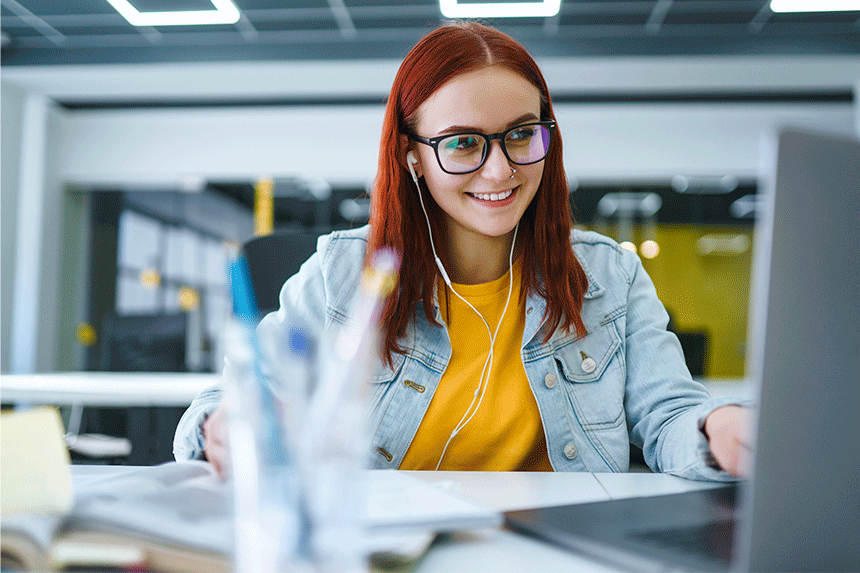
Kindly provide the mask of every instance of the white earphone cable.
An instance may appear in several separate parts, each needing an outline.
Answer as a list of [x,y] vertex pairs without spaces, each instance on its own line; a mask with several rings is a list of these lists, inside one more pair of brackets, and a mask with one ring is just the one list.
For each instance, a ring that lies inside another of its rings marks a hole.
[[[488,385],[492,370],[492,364],[494,356],[494,346],[497,335],[509,305],[513,283],[512,259],[518,228],[518,222],[514,231],[514,236],[509,257],[509,288],[505,305],[495,331],[490,338],[490,350],[479,380],[479,387],[475,391],[473,399],[462,418],[453,431],[445,445],[435,470],[438,470],[452,440],[472,419],[476,414],[482,403]],[[452,292],[477,313],[489,330],[489,326],[481,313],[452,288]],[[472,407],[476,397],[478,402],[473,411]],[[486,370],[486,378],[483,376]],[[480,390],[480,398],[477,397]]]
[[469,301],[456,292],[437,254],[432,234],[432,229],[423,199],[423,194],[421,190],[417,175],[412,165],[417,162],[412,151],[407,154],[407,166],[418,192],[420,202],[427,226],[434,259],[444,281],[454,294],[475,312],[484,324],[490,338],[490,349],[481,372],[478,388],[474,392],[472,401],[461,419],[455,427],[445,445],[435,470],[438,470],[450,444],[454,437],[470,422],[477,412],[483,400],[492,370],[492,366],[495,340],[507,310],[512,292],[513,278],[512,263],[519,223],[515,226],[509,259],[509,287],[505,306],[494,333],[492,332],[485,318]]

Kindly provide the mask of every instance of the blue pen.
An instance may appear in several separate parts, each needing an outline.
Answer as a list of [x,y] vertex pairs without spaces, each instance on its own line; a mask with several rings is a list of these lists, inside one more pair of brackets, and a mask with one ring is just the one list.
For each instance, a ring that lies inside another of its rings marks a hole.
[[258,313],[247,263],[243,256],[231,262],[229,271],[235,322],[244,335],[237,337],[235,351],[244,367],[238,368],[238,380],[244,414],[252,432],[243,435],[252,439],[247,448],[242,448],[242,458],[234,458],[234,469],[237,463],[253,469],[243,474],[247,483],[236,481],[237,513],[241,504],[247,504],[247,511],[241,511],[244,518],[256,522],[262,529],[256,532],[257,537],[249,540],[243,532],[237,535],[237,543],[241,543],[241,552],[237,546],[238,570],[261,571],[261,561],[272,559],[273,570],[289,569],[292,562],[309,560],[310,544],[310,522],[305,504],[298,464],[286,424],[285,410],[289,407],[271,384],[266,374],[278,373],[278,348],[274,349],[275,356],[265,356],[260,340],[257,327]]
[[248,329],[248,338],[254,358],[254,376],[257,383],[251,394],[257,396],[260,410],[258,434],[262,441],[260,451],[265,457],[264,464],[282,464],[287,461],[285,454],[285,438],[281,422],[281,413],[277,405],[277,400],[265,378],[261,366],[261,355],[255,327],[258,313],[246,259],[240,256],[230,264],[230,274],[234,314],[238,321]]

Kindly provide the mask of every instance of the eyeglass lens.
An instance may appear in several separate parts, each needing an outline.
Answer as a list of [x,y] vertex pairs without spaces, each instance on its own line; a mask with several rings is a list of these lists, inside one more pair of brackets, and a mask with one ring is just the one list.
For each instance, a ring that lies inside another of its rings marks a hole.
[[[482,134],[456,134],[440,141],[437,148],[440,164],[446,171],[456,173],[469,172],[478,169],[483,162],[488,141]],[[525,125],[513,129],[507,132],[501,141],[511,161],[518,164],[527,164],[539,161],[546,156],[550,142],[550,131],[544,125]]]

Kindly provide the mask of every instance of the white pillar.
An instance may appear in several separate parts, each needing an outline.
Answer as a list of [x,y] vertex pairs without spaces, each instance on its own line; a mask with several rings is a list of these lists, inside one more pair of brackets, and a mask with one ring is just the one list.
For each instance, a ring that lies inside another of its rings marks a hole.
[[24,101],[21,136],[20,168],[14,290],[12,313],[10,371],[14,373],[31,373],[35,370],[38,336],[40,291],[41,287],[42,247],[44,212],[46,139],[49,99],[42,94],[29,94]]
[[855,109],[854,118],[856,134],[860,139],[860,79],[858,79],[854,86],[854,105]]

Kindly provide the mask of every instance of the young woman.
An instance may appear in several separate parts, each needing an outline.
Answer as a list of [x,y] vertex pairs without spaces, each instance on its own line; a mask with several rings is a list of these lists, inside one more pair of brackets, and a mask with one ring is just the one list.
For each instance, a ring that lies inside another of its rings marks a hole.
[[[398,287],[385,305],[380,372],[371,391],[372,468],[466,470],[627,471],[630,442],[642,448],[646,462],[654,470],[700,479],[725,479],[744,474],[745,411],[729,401],[713,400],[688,374],[677,338],[666,330],[667,315],[636,255],[621,249],[612,239],[590,232],[571,231],[569,191],[562,162],[562,140],[545,80],[533,59],[517,42],[496,30],[474,23],[453,23],[429,33],[408,53],[396,76],[387,104],[369,227],[322,236],[316,254],[283,286],[280,310],[264,318],[260,329],[279,329],[290,315],[323,327],[342,321],[356,288],[363,262],[377,249],[388,246],[403,254]],[[206,457],[222,470],[225,453],[221,437],[224,417],[217,388],[200,394],[178,426],[175,443],[176,459]]]

